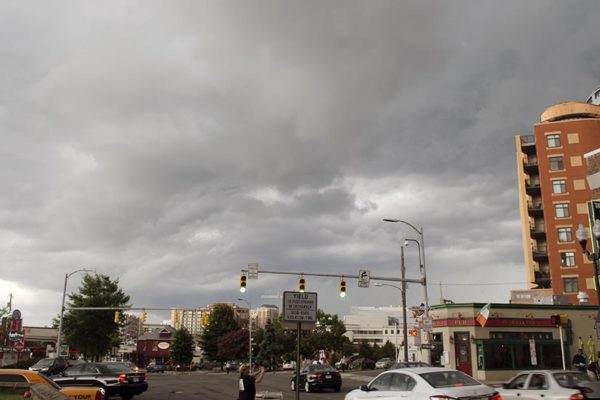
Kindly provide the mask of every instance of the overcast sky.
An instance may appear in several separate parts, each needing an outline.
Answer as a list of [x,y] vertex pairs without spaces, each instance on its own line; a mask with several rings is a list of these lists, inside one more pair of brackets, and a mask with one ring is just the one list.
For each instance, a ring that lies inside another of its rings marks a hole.
[[[0,7],[0,305],[13,293],[13,308],[21,309],[25,325],[48,325],[59,312],[65,275],[83,267],[117,279],[135,307],[197,307],[220,301],[237,301],[240,270],[255,261],[261,270],[355,275],[363,268],[374,276],[399,277],[402,238],[418,238],[407,225],[381,222],[383,218],[401,218],[424,230],[430,304],[437,304],[441,296],[459,302],[508,302],[511,289],[525,288],[516,180],[515,135],[530,134],[544,109],[560,101],[584,100],[600,83],[599,3],[592,1],[212,1],[116,1],[111,2],[75,1],[28,2],[2,0]],[[319,292],[319,309],[343,315],[353,306],[399,305],[399,291],[390,287],[358,289],[356,279],[348,279],[348,298],[338,298],[338,278],[307,277],[307,290]],[[259,274],[259,280],[250,280],[245,298],[254,306],[264,303],[279,305],[281,292],[298,288],[296,275]],[[420,278],[415,243],[405,249],[408,278]],[[414,305],[423,301],[423,286],[409,283],[408,303]],[[83,274],[69,277],[67,292],[77,291]],[[148,311],[151,323],[170,318],[168,312]]]

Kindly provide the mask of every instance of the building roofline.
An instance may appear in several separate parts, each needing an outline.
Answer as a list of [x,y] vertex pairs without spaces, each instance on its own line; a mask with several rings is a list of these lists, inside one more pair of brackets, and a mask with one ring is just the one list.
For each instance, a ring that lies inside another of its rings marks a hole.
[[[533,308],[542,310],[549,309],[558,309],[569,310],[573,309],[586,310],[598,310],[598,305],[574,305],[570,304],[566,305],[552,304],[525,304],[503,303],[490,303],[490,309],[531,309]],[[437,310],[455,308],[465,308],[482,309],[487,303],[453,303],[451,304],[439,304],[430,306],[430,310]]]

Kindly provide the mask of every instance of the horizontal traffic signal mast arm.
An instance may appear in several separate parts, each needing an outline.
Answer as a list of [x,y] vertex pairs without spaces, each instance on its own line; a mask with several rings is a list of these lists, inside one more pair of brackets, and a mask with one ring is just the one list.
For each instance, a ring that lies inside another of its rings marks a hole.
[[176,307],[164,308],[142,307],[132,307],[126,306],[122,307],[112,306],[104,306],[102,307],[65,307],[65,310],[116,310],[133,311],[137,310],[142,311],[147,310],[170,311],[177,309],[179,310],[184,309],[191,309],[188,307]]
[[[273,271],[268,271],[260,270],[258,274],[267,274],[296,275],[311,276],[330,277],[345,278],[349,278],[360,279],[359,275],[337,274],[310,273],[302,272],[295,272]],[[416,279],[406,278],[405,279],[394,277],[384,277],[370,276],[370,280],[391,281],[412,283],[425,284],[425,278]],[[242,269],[241,272],[246,273],[250,272],[246,269]]]

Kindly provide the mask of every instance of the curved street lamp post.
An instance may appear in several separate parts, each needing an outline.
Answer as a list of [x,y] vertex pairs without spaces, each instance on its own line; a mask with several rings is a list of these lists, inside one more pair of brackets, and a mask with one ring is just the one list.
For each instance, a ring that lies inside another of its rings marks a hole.
[[[420,267],[422,275],[422,283],[424,290],[425,309],[424,312],[425,316],[425,320],[429,321],[429,306],[427,284],[425,254],[424,231],[422,227],[419,229],[412,224],[406,221],[398,219],[383,219],[384,222],[399,223],[405,224],[413,229],[417,233],[419,237],[418,241],[414,239],[405,239],[408,241],[416,241],[419,245],[419,254],[420,262],[422,261]],[[428,349],[425,353],[426,362],[431,363],[430,359],[431,355]],[[429,342],[429,332],[426,330],[427,335],[424,336],[427,337],[427,342]]]
[[65,309],[65,302],[68,278],[76,273],[81,272],[94,272],[94,270],[86,269],[79,269],[65,274],[65,276],[63,292],[59,322],[58,337],[57,336],[56,352],[59,356],[61,351],[62,341],[62,335],[63,317]]
[[[387,286],[395,288],[401,291],[402,295],[402,306],[403,328],[403,340],[404,344],[403,349],[403,357],[405,362],[409,361],[408,360],[408,332],[407,323],[406,300],[406,283],[402,281],[402,287],[390,284],[380,283],[375,283],[375,287],[380,287]],[[397,318],[394,318],[396,322],[395,332],[397,336]],[[398,354],[396,357],[396,363],[398,360]],[[397,339],[396,341],[396,348],[397,346]]]

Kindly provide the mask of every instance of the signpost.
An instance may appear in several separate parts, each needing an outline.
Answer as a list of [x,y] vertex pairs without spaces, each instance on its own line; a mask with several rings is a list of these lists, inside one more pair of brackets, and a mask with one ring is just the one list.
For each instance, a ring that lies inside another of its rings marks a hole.
[[369,287],[370,277],[370,271],[366,270],[359,270],[358,279],[358,287],[363,288],[367,288]]
[[307,327],[314,328],[317,318],[317,293],[313,292],[289,292],[287,291],[283,293],[283,321],[285,327],[297,328],[297,340],[296,357],[295,386],[296,392],[295,396],[296,400],[300,399],[299,377],[300,373],[300,350],[302,323]]

